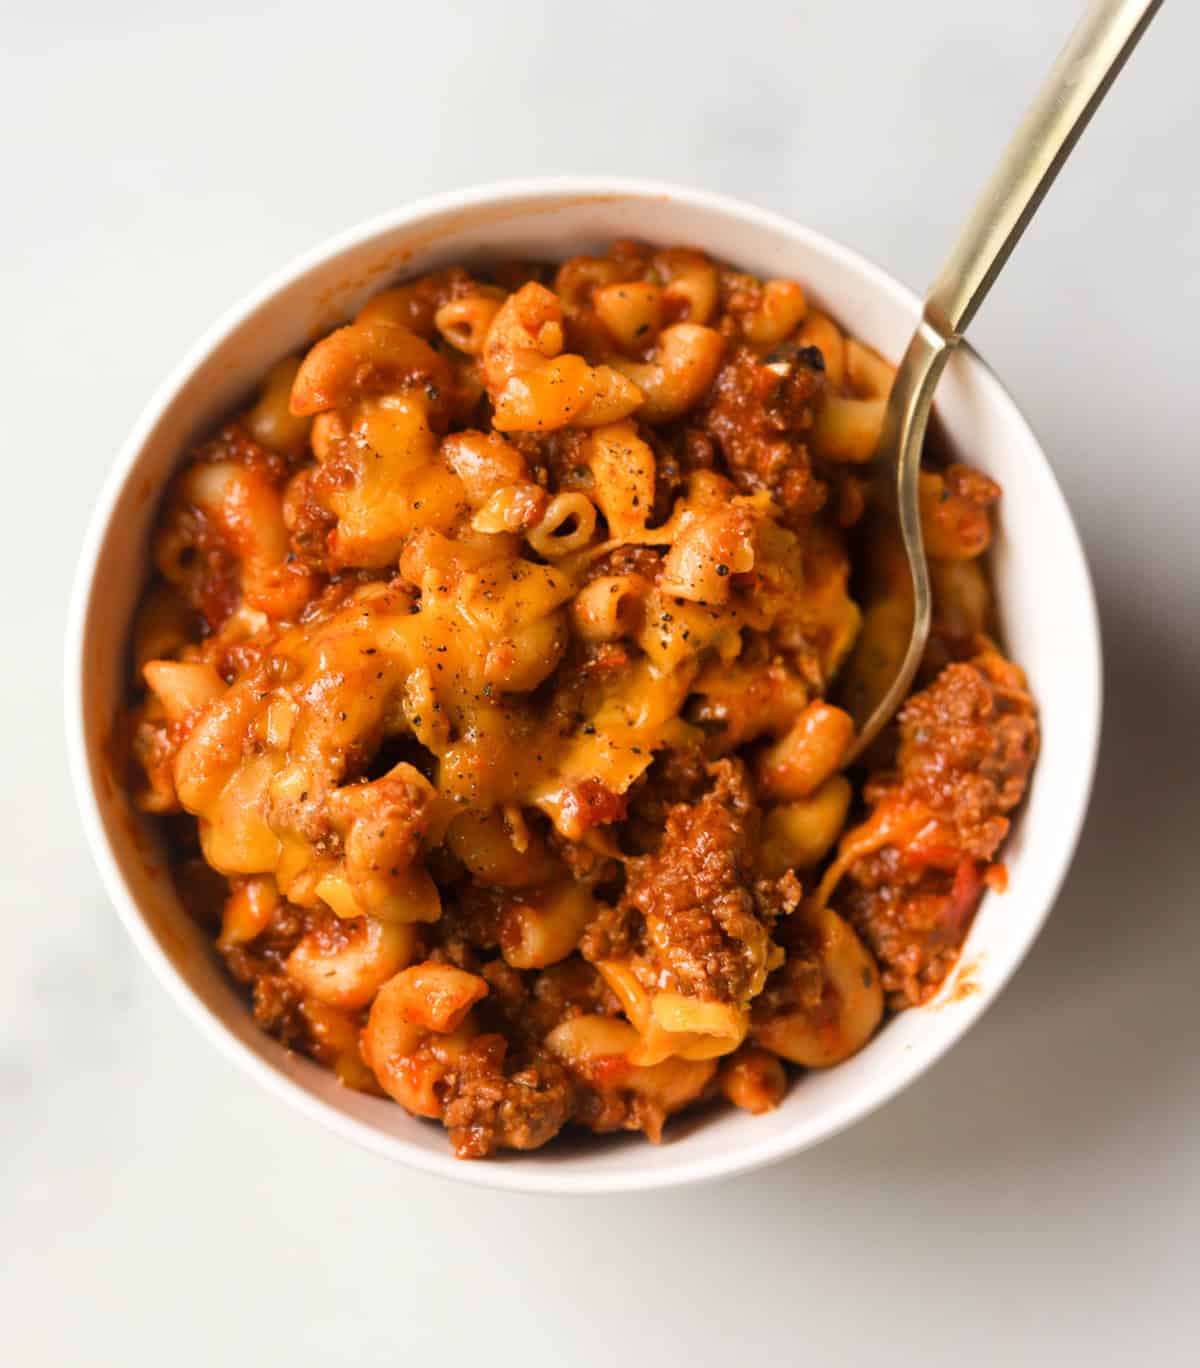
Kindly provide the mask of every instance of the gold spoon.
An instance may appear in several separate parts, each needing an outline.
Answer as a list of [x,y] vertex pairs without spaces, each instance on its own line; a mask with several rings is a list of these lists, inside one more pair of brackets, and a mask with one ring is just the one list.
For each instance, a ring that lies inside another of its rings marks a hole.
[[918,479],[923,442],[936,384],[950,356],[1087,123],[1163,0],[1093,0],[1022,120],[925,299],[922,318],[899,364],[885,412],[877,453],[894,499],[913,589],[913,621],[908,646],[890,687],[861,723],[851,760],[860,755],[897,711],[908,692],[927,644],[931,618],[931,590],[919,518]]

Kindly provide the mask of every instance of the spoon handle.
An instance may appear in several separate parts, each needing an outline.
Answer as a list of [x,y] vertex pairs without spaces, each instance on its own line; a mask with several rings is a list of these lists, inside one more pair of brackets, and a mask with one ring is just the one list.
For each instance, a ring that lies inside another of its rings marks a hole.
[[946,340],[956,340],[964,332],[1079,137],[1163,0],[1093,0],[1066,44],[1011,139],[943,267],[929,291],[925,307],[925,318]]
[[1092,0],[1013,136],[926,298],[921,320],[899,364],[884,416],[878,451],[891,462],[891,486],[900,533],[909,565],[912,590],[912,625],[905,653],[883,697],[850,697],[846,701],[860,728],[847,762],[861,755],[900,707],[921,664],[932,620],[932,593],[921,528],[919,502],[920,457],[936,384],[951,354],[1091,116],[1163,0]]

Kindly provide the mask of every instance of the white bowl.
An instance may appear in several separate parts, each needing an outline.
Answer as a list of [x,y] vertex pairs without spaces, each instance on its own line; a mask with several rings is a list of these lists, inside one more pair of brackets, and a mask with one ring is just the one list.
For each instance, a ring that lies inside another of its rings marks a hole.
[[937,407],[957,452],[1004,485],[1001,520],[992,561],[1007,646],[1027,672],[1042,715],[1043,743],[1030,794],[1003,854],[1011,876],[1006,894],[985,896],[956,972],[934,1003],[899,1015],[858,1055],[833,1070],[803,1076],[777,1111],[758,1118],[731,1109],[675,1123],[661,1147],[634,1136],[563,1145],[477,1164],[454,1160],[441,1127],[412,1118],[396,1104],[343,1089],[330,1074],[260,1032],[209,943],[178,903],[155,832],[129,806],[114,776],[106,743],[127,687],[127,635],[133,607],[145,580],[147,539],[165,481],[191,445],[247,394],[270,363],[345,319],[366,297],[399,278],[484,254],[562,258],[624,236],[695,245],[758,274],[794,276],[850,330],[895,359],[920,313],[914,295],[857,254],[779,216],[716,195],[640,181],[571,179],[500,184],[421,201],[346,232],[293,263],[219,320],[160,388],[134,427],[100,496],[78,567],[66,647],[66,719],[73,774],[87,834],[107,889],[133,938],[172,997],[222,1051],[277,1096],[371,1150],[439,1175],[492,1187],[556,1193],[614,1192],[670,1186],[737,1173],[803,1150],[866,1115],[921,1074],[982,1014],[1030,947],[1066,873],[1085,813],[1098,745],[1101,703],[1099,634],[1092,589],[1076,530],[1043,452],[1015,405],[982,361],[965,347],[953,358],[940,384]]

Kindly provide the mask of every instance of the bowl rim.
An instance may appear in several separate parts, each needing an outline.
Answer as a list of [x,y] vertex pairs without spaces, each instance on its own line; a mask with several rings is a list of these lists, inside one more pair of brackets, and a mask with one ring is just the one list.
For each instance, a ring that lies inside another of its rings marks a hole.
[[431,217],[494,206],[505,201],[576,198],[667,200],[781,233],[828,256],[918,317],[922,306],[916,293],[860,252],[782,214],[721,193],[641,177],[564,175],[507,179],[418,198],[347,227],[297,255],[220,313],[156,388],[125,438],[100,488],[82,543],[69,598],[64,653],[64,711],[69,770],[85,835],[110,901],[159,983],[209,1041],[269,1093],[335,1133],[376,1154],[438,1177],[485,1188],[551,1195],[590,1195],[665,1189],[747,1173],[822,1143],[882,1107],[934,1065],[996,1000],[1030,950],[1055,903],[1073,859],[1089,806],[1099,750],[1103,704],[1102,648],[1095,590],[1081,539],[1042,445],[1011,395],[988,364],[965,341],[959,348],[977,369],[989,401],[1027,431],[1044,467],[1046,491],[1057,503],[1066,538],[1063,549],[1077,561],[1088,658],[1073,663],[1094,706],[1085,737],[1086,771],[1079,776],[1078,802],[1062,828],[1055,855],[1043,876],[1044,906],[1027,921],[1021,943],[1002,972],[960,1007],[951,1030],[916,1058],[830,1110],[808,1134],[782,1134],[756,1143],[753,1138],[718,1155],[685,1160],[662,1172],[633,1163],[622,1173],[573,1173],[570,1162],[541,1166],[528,1155],[473,1164],[426,1151],[317,1097],[244,1044],[200,998],[154,936],[111,851],[89,762],[84,708],[85,646],[96,568],[118,500],[148,438],[193,371],[251,314],[323,262],[380,235],[415,225]]

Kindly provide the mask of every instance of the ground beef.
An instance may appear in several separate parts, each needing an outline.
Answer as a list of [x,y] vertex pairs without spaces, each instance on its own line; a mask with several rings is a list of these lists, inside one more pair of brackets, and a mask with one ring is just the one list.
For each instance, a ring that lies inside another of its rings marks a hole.
[[783,875],[773,879],[760,879],[756,881],[753,892],[759,917],[768,925],[774,925],[779,919],[790,916],[800,905],[803,895],[803,888],[794,870],[788,870]]
[[756,1026],[799,1011],[814,1019],[828,998],[831,1013],[836,1013],[839,1004],[836,994],[829,992],[827,971],[822,961],[820,945],[805,928],[803,918],[798,917],[787,924],[787,961],[770,975],[762,993],[753,1002],[752,1019]]
[[655,852],[661,843],[669,811],[677,805],[696,803],[710,783],[707,762],[702,751],[698,747],[667,747],[658,753],[646,774],[639,779],[631,792],[626,823],[623,834],[627,850],[640,855]]
[[173,561],[168,567],[160,564],[178,595],[204,625],[206,632],[219,630],[241,602],[241,568],[219,527],[200,507],[185,502],[177,493],[169,506],[174,535]]
[[567,1071],[547,1052],[538,1048],[514,1048],[502,1033],[490,1033],[477,1036],[462,1054],[453,1072],[447,1075],[444,1120],[457,1158],[484,1158],[501,1148],[525,1150],[540,1147],[557,1134],[571,1117],[576,1092]]
[[657,987],[711,999],[741,1003],[761,985],[767,932],[758,916],[752,890],[758,811],[745,766],[738,760],[722,760],[708,768],[712,789],[695,803],[679,803],[669,810],[659,851],[633,861],[621,910],[638,914],[644,923],[642,953],[653,969]]
[[193,459],[197,461],[220,463],[230,462],[238,464],[261,475],[277,487],[282,485],[289,475],[291,467],[288,457],[261,445],[240,422],[234,421],[227,424],[212,438],[202,444],[196,449]]
[[[500,929],[506,904],[510,896],[505,890],[472,882],[463,882],[455,891],[455,897],[443,899],[441,918],[429,928],[431,937],[450,947],[461,941],[470,946],[488,950],[496,950],[500,941]],[[462,957],[452,952],[447,957],[457,964]]]
[[590,494],[594,483],[588,456],[590,433],[585,430],[566,428],[547,433],[513,432],[505,434],[506,440],[526,458],[533,478],[540,484],[557,492],[581,491]]
[[598,1134],[606,1134],[621,1131],[641,1132],[654,1143],[661,1143],[664,1127],[670,1113],[663,1105],[653,1099],[628,1090],[604,1088],[600,1089],[584,1086],[579,1089],[575,1118],[577,1123]]
[[524,1014],[538,1038],[542,1039],[559,1024],[582,1014],[617,1016],[622,1011],[618,999],[592,964],[573,957],[534,973],[528,996],[523,1005]]
[[701,427],[717,444],[730,476],[743,494],[767,489],[782,510],[785,522],[814,511],[824,503],[825,487],[814,478],[803,436],[812,423],[812,405],[823,384],[823,370],[806,351],[793,349],[782,355],[776,370],[749,347],[735,347],[716,377],[708,403],[699,415]]
[[639,433],[651,446],[655,459],[655,490],[649,526],[656,527],[666,522],[673,512],[677,500],[685,494],[688,476],[695,471],[715,469],[717,463],[715,442],[709,434],[693,426],[675,425],[668,428],[642,428]]
[[572,841],[552,829],[547,839],[549,846],[563,861],[575,880],[592,884],[606,884],[620,878],[620,868],[617,862],[580,841]]
[[308,1038],[307,1026],[300,1010],[303,995],[300,989],[283,973],[268,972],[259,974],[254,980],[252,992],[253,1014],[258,1025],[290,1048],[300,1048]]
[[936,993],[956,963],[984,888],[975,863],[964,859],[954,873],[926,868],[917,879],[897,861],[883,861],[876,866],[876,874],[894,881],[871,886],[849,881],[838,905],[838,912],[849,920],[872,951],[880,967],[880,981],[893,1011],[925,1002]]
[[581,939],[580,950],[586,961],[593,962],[624,958],[630,954],[641,939],[644,929],[644,923],[638,910],[627,900],[623,898],[616,904],[600,903],[597,915],[588,925]]
[[347,465],[328,465],[300,472],[287,488],[284,503],[284,513],[291,551],[300,563],[317,572],[330,571],[337,563],[330,553],[330,537],[336,527],[337,519],[324,502],[330,492],[352,483],[354,473]]
[[289,1047],[308,1051],[310,1043],[308,1026],[301,1011],[303,992],[286,974],[286,960],[301,938],[310,933],[316,935],[323,949],[332,952],[348,942],[363,925],[363,918],[342,920],[324,908],[308,910],[280,900],[266,929],[251,942],[233,945],[221,952],[232,977],[249,990],[255,1019],[260,1027]]
[[710,770],[700,749],[671,746],[659,752],[647,773],[644,784],[639,790],[636,800],[647,817],[657,818],[660,831],[665,824],[667,810],[675,805],[696,803],[711,782]]
[[625,796],[610,789],[599,780],[588,777],[565,786],[560,795],[559,820],[563,828],[574,836],[581,837],[593,828],[620,822],[625,817],[627,800]]
[[[953,824],[964,850],[982,860],[993,856],[1008,829],[1007,815],[1023,796],[1037,750],[1038,732],[1034,709],[1019,669],[993,653],[971,662],[948,665],[929,688],[910,697],[901,714],[897,766],[899,783],[907,793],[920,799],[941,820]],[[868,783],[867,802],[876,803],[896,786],[896,777]]]
[[345,493],[354,488],[360,476],[361,453],[339,421],[335,439],[330,439],[328,455],[321,463],[301,471],[289,482],[284,495],[283,510],[291,551],[299,563],[316,572],[331,573],[341,565],[333,549],[338,519],[329,506],[332,495]]
[[650,547],[638,545],[623,545],[591,561],[586,568],[582,582],[586,584],[595,579],[613,576],[638,575],[652,585],[656,582],[662,562],[662,552]]
[[914,695],[902,709],[896,767],[869,780],[864,792],[872,814],[846,841],[872,830],[889,833],[888,841],[849,864],[839,899],[839,911],[848,917],[880,962],[884,989],[895,1007],[922,1002],[934,993],[953,965],[982,894],[987,867],[1008,832],[1009,814],[1024,795],[1039,743],[1036,713],[1019,668],[988,651],[971,662],[948,665],[928,688]]

